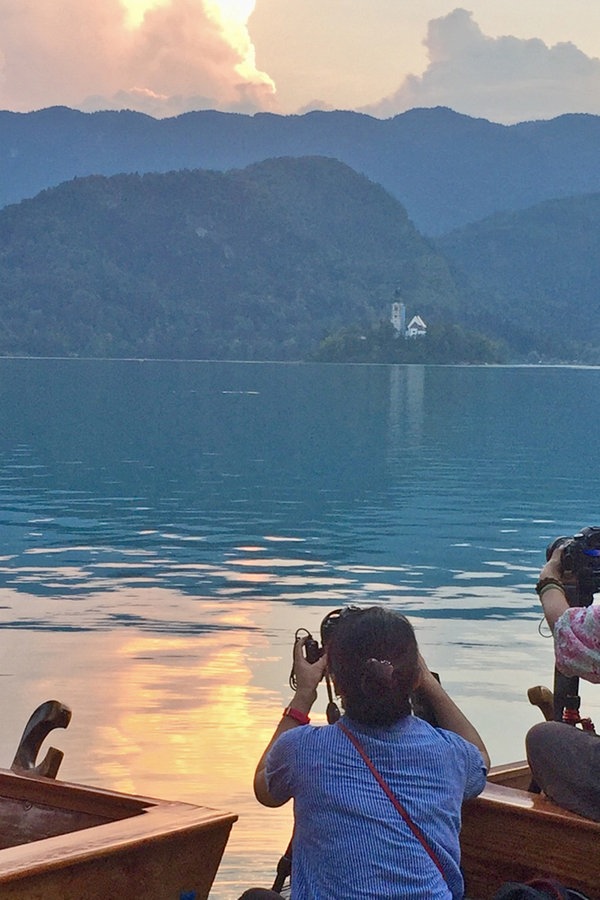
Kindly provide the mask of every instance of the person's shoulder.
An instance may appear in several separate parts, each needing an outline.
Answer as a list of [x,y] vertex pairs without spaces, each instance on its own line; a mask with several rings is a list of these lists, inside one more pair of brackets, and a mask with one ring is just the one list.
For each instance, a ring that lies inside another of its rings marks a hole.
[[278,737],[273,746],[294,746],[308,742],[312,743],[323,740],[323,735],[329,729],[325,726],[308,724],[293,728],[284,732]]
[[600,628],[600,606],[593,605],[587,606],[577,606],[566,609],[557,620],[555,627],[585,625]]
[[435,729],[446,743],[449,754],[449,759],[453,761],[449,765],[449,770],[453,770],[463,781],[465,789],[465,797],[473,797],[481,793],[485,785],[487,774],[487,766],[482,754],[478,747],[456,733],[442,729]]
[[444,742],[450,747],[461,752],[463,754],[483,759],[481,753],[477,747],[465,738],[455,732],[440,728],[436,728],[435,731]]

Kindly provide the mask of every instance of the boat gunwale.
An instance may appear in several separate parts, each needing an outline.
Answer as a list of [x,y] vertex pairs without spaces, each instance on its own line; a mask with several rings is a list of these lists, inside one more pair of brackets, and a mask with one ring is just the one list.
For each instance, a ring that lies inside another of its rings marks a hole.
[[600,868],[596,851],[600,835],[600,823],[562,808],[543,795],[527,789],[531,782],[531,773],[527,762],[492,767],[482,794],[464,802],[461,832],[461,857],[468,897],[472,900],[490,900],[505,882],[523,882],[536,877],[550,877],[582,892],[593,900],[600,900]]
[[[32,789],[37,801],[52,806],[52,798],[61,799],[53,805],[58,806],[69,797],[75,801],[75,811],[94,809],[93,802],[98,799],[102,805],[109,801],[113,810],[121,810],[120,816],[104,823],[6,848],[0,850],[0,884],[14,881],[25,875],[46,872],[122,854],[147,846],[150,839],[154,842],[166,842],[197,831],[212,831],[226,827],[229,832],[238,815],[180,801],[168,801],[126,794],[48,779],[34,778],[0,769],[0,803],[3,785],[8,786],[12,796],[30,801]],[[129,814],[123,814],[124,807],[132,810]],[[86,807],[81,804],[84,798],[88,803]]]

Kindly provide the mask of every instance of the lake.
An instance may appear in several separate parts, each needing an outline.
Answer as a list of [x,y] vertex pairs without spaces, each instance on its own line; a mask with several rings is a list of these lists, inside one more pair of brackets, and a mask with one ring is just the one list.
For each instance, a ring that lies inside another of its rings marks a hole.
[[[239,814],[211,898],[233,900],[249,884],[268,886],[290,835],[291,811],[259,808],[250,791],[253,769],[289,698],[288,680],[294,631],[302,626],[317,634],[324,614],[345,603],[381,603],[402,611],[413,621],[425,658],[486,739],[494,764],[524,758],[524,733],[541,715],[527,703],[526,688],[537,683],[552,685],[552,649],[533,588],[549,540],[599,522],[596,479],[600,418],[592,401],[600,379],[597,368],[381,366],[203,362],[0,359],[1,460],[0,671],[5,692],[0,765],[10,766],[25,721],[41,701],[56,697],[74,710],[70,727],[50,739],[65,752],[61,779],[232,810]],[[597,695],[585,685],[581,709],[599,720]],[[325,695],[316,703],[313,721],[324,721]]]

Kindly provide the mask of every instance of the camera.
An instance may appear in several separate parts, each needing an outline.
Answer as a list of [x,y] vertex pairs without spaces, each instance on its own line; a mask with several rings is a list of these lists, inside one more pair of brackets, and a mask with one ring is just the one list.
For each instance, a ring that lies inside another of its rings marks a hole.
[[[295,642],[297,643],[303,633],[305,637],[304,646],[304,655],[307,662],[313,665],[321,658],[338,624],[342,619],[359,614],[364,611],[359,607],[355,606],[348,606],[334,610],[326,615],[321,623],[320,630],[321,646],[307,629],[303,628],[298,629],[295,634]],[[324,675],[329,699],[326,711],[327,721],[331,724],[337,721],[340,716],[340,711],[334,699],[334,694],[331,679],[326,671]],[[295,691],[297,686],[293,656],[292,667],[289,678],[290,687]]]
[[[301,628],[296,631],[295,636],[296,641],[300,639],[302,633],[305,635],[304,654],[307,661],[311,664],[316,663],[322,656],[331,637],[335,630],[337,624],[342,618],[359,613],[362,611],[359,607],[353,606],[349,606],[343,608],[337,609],[327,614],[321,622],[320,631],[321,645],[307,629]],[[295,691],[296,685],[295,674],[293,666],[289,678],[290,685]]]
[[309,633],[304,645],[305,656],[307,661],[312,664],[319,660],[323,653],[323,648],[319,646],[318,642]]
[[570,537],[563,536],[556,539],[546,548],[546,560],[549,560],[556,547],[562,547],[561,566],[563,573],[571,575],[575,578],[575,594],[566,593],[571,606],[589,606],[593,600],[593,594],[600,591],[600,527],[590,526]]
[[340,619],[362,612],[360,608],[355,606],[350,606],[334,610],[326,615],[322,621],[320,627],[321,647],[309,632],[307,632],[307,638],[304,647],[306,660],[311,664],[318,661],[323,654],[327,645],[333,634]]

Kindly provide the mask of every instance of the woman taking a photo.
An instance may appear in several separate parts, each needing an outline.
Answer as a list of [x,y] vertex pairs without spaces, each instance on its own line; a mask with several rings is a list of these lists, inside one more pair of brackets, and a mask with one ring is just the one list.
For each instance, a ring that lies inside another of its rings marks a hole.
[[[257,767],[254,783],[256,798],[266,806],[279,807],[293,798],[295,822],[292,855],[292,899],[319,898],[323,900],[351,900],[355,898],[404,898],[412,900],[456,900],[463,897],[459,839],[462,801],[482,792],[490,759],[480,736],[430,672],[419,652],[413,628],[404,616],[381,607],[358,609],[350,607],[339,616],[325,646],[325,654],[312,664],[305,659],[303,639],[297,640],[294,649],[295,693]],[[309,714],[326,667],[345,711],[338,723],[318,727],[309,725]],[[429,707],[435,715],[436,727],[412,714],[411,696]]]

